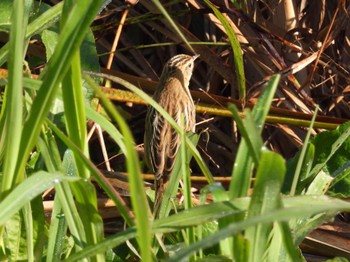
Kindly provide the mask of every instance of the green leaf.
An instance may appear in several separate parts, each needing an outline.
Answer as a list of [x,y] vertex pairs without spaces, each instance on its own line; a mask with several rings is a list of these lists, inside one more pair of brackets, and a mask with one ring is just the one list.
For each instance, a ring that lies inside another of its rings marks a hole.
[[63,143],[65,143],[71,150],[76,152],[79,156],[79,157],[84,163],[96,180],[97,182],[103,189],[109,197],[113,200],[117,207],[120,213],[126,222],[129,226],[134,224],[130,216],[130,212],[128,208],[123,204],[119,198],[120,197],[113,187],[111,187],[109,183],[107,183],[103,175],[101,175],[96,166],[92,164],[90,160],[81,152],[77,146],[70,141],[55,125],[50,122],[47,122],[49,126]]
[[[260,224],[276,222],[287,221],[294,218],[307,217],[320,213],[327,212],[335,214],[341,210],[350,210],[350,203],[341,200],[324,197],[316,197],[315,196],[308,198],[298,198],[299,202],[296,206],[294,202],[293,207],[280,208],[257,216],[250,217],[242,221],[238,222],[235,221],[226,227],[195,243],[190,246],[180,250],[172,257],[167,261],[178,261],[186,258],[191,254],[201,249],[213,246],[223,239],[230,237],[250,227]],[[174,224],[172,230],[179,229]],[[170,230],[172,226],[168,225],[168,230]],[[188,213],[188,217],[192,214]]]
[[104,252],[124,243],[129,240],[136,237],[137,233],[135,227],[132,227],[110,237],[108,237],[103,240],[97,244],[86,247],[81,251],[71,255],[64,261],[69,262],[79,261],[90,257],[96,254],[96,253],[100,253]]
[[183,41],[189,48],[190,50],[194,52],[191,45],[189,43],[184,35],[171,17],[166,10],[163,5],[164,4],[161,4],[159,0],[152,0],[152,1],[154,4],[164,16],[174,30],[180,37]]
[[61,174],[52,174],[42,171],[32,174],[28,179],[26,179],[20,184],[16,187],[13,190],[0,204],[0,225],[4,224],[4,223],[23,207],[24,205],[47,189],[54,186],[58,183],[62,181],[77,181],[79,178],[70,177],[66,177]]
[[237,108],[234,104],[229,104],[228,109],[232,112],[233,116],[234,119],[237,125],[239,131],[244,140],[247,145],[249,151],[255,165],[258,165],[260,157],[260,152],[263,145],[262,139],[261,139],[259,131],[255,124],[255,123],[249,110],[245,110],[245,116],[244,120],[241,119]]
[[[47,232],[46,226],[45,215],[42,196],[40,194],[39,196],[33,199],[30,204],[31,208],[30,213],[25,215],[33,217],[32,218],[33,227],[33,235],[32,239],[28,239],[28,241],[33,241],[33,245],[34,249],[33,248],[34,261],[38,261],[42,256],[47,240],[47,236],[46,232]],[[28,243],[27,246],[29,246]]]
[[230,41],[231,47],[233,51],[234,55],[234,57],[233,55],[235,67],[237,80],[237,84],[239,96],[239,99],[245,103],[246,93],[245,76],[244,71],[244,67],[242,51],[240,45],[240,44],[231,26],[223,14],[208,0],[204,0],[209,7],[213,10],[216,16],[220,21],[224,27],[227,35]]
[[[49,27],[53,24],[56,23],[61,13],[63,2],[61,2],[51,8],[29,24],[26,33],[25,38],[28,39],[37,34],[41,32]],[[6,61],[8,55],[9,49],[9,45],[7,42],[0,50],[0,66],[4,64]]]
[[[83,70],[94,71],[99,71],[100,69],[94,37],[90,28],[80,48],[80,58],[81,66]],[[56,46],[59,39],[58,37],[58,33],[49,29],[42,31],[41,37],[46,50],[46,56],[47,62],[51,58]],[[87,84],[83,80],[83,88],[84,100],[86,103],[90,103],[91,99],[95,96],[92,88]],[[99,79],[94,79],[97,84]],[[55,113],[62,112],[62,110]]]
[[[299,179],[296,192],[294,195],[298,195],[302,193],[302,192],[305,188],[306,184],[305,183],[301,183],[301,181],[306,181],[306,178],[309,177],[313,162],[314,161],[315,149],[314,145],[310,142],[307,147],[305,152],[304,157],[299,173]],[[300,165],[301,158],[300,155],[301,151],[299,151],[295,156],[287,161],[287,171],[282,191],[285,194],[289,194],[291,190],[293,181],[294,181],[294,176],[295,176],[297,172],[296,171],[297,165]]]
[[58,196],[55,194],[54,204],[51,216],[51,220],[48,237],[47,251],[46,260],[48,262],[56,262],[61,261],[61,255],[63,252],[65,235],[67,231],[67,222],[62,209],[61,202]]
[[314,113],[307,133],[304,142],[304,144],[301,150],[300,155],[293,177],[293,181],[291,187],[290,194],[293,195],[297,192],[296,191],[298,186],[299,191],[303,184],[302,182],[306,180],[310,175],[311,165],[313,161],[314,153],[314,148],[311,144],[309,147],[309,141],[313,125],[315,121],[318,109],[318,107],[317,107]]
[[[247,195],[250,184],[254,163],[251,156],[254,152],[250,152],[250,148],[253,148],[248,146],[246,141],[243,139],[240,144],[238,150],[234,164],[232,172],[232,179],[230,185],[229,192],[230,198],[242,197]],[[255,122],[255,126],[258,131],[258,134],[261,134],[266,117],[269,111],[270,105],[278,85],[280,77],[280,75],[274,75],[270,80],[264,90],[262,94],[261,94],[257,103],[254,107],[252,111],[252,116]]]
[[306,194],[311,195],[321,195],[326,194],[327,190],[328,192],[329,187],[333,180],[333,176],[332,178],[330,175],[325,172],[321,170],[308,187],[306,191]]
[[213,203],[209,205],[199,206],[186,210],[184,210],[176,214],[154,221],[154,228],[161,231],[167,232],[171,228],[182,228],[199,225],[205,223],[228,216],[230,216],[234,214],[238,214],[243,212],[241,209],[241,205],[247,207],[247,199],[237,199],[231,202],[229,201]]
[[123,136],[126,149],[126,164],[128,173],[130,194],[133,210],[135,214],[135,222],[138,234],[137,240],[141,250],[141,255],[143,259],[147,261],[151,259],[152,256],[151,251],[151,242],[152,242],[150,229],[151,225],[151,214],[144,187],[143,179],[141,173],[138,156],[135,149],[133,136],[127,124],[119,112],[115,108],[98,87],[88,77],[86,78],[94,89],[102,104],[106,111],[110,114],[111,118],[115,120],[119,127]]
[[8,77],[8,84],[5,93],[5,107],[1,117],[1,131],[0,155],[4,157],[0,162],[3,162],[3,172],[7,175],[2,177],[1,183],[0,200],[13,187],[16,182],[17,174],[15,170],[18,165],[19,160],[17,155],[20,151],[20,139],[22,131],[23,113],[23,92],[22,88],[23,76],[24,37],[28,21],[24,20],[25,14],[25,1],[15,0],[13,3],[13,8],[11,22],[12,23],[9,44],[10,49],[9,52],[10,55],[8,63],[9,72]]
[[45,47],[46,53],[46,60],[49,61],[52,55],[53,54],[58,41],[58,36],[59,36],[57,32],[47,29],[42,32],[41,37],[43,43]]
[[42,85],[38,92],[36,97],[33,102],[31,109],[28,115],[27,120],[24,125],[24,129],[27,130],[21,138],[19,154],[18,158],[20,161],[16,170],[17,176],[23,176],[23,173],[27,157],[35,144],[42,125],[51,106],[51,104],[55,97],[59,84],[68,70],[67,64],[70,64],[73,58],[73,54],[77,51],[85,36],[86,32],[98,9],[100,0],[96,2],[91,0],[92,1],[76,2],[74,6],[70,11],[74,15],[70,15],[61,31],[60,38],[54,53],[45,69]]
[[350,157],[350,151],[348,149],[350,142],[349,135],[350,137],[350,123],[348,122],[343,124],[336,129],[331,131],[323,132],[314,137],[315,138],[311,141],[315,146],[315,161],[314,166],[311,172],[316,175],[322,168],[326,166],[331,173],[335,171],[347,161]]
[[[315,147],[315,158],[313,168],[311,171],[310,177],[313,178],[323,169],[325,172],[329,172],[330,176],[335,176],[339,174],[338,170],[341,170],[343,166],[346,170],[346,165],[350,158],[350,122],[343,124],[336,129],[331,131],[323,132],[314,137],[315,138],[311,141]],[[337,183],[330,190],[332,194],[341,194],[345,197],[350,196],[350,176],[343,173],[342,180],[337,179]]]
[[0,1],[0,31],[10,32],[11,19],[11,15],[12,11],[13,0],[4,0]]
[[[248,219],[268,213],[279,208],[281,203],[280,192],[284,178],[285,172],[285,166],[283,158],[275,153],[266,150],[262,150],[256,177],[253,194],[248,213]],[[250,253],[249,261],[260,261],[266,252],[269,235],[272,229],[272,223],[267,223],[265,224],[260,224],[254,227],[248,228],[245,233],[246,238],[250,241],[249,247]]]
[[[176,157],[174,167],[171,173],[168,185],[166,189],[165,190],[162,202],[160,206],[159,214],[158,218],[162,218],[167,216],[175,203],[172,200],[175,196],[178,190],[178,188],[179,182],[182,176],[182,174],[181,170],[183,162],[180,157]],[[195,145],[198,141],[199,140],[199,136],[194,134],[190,137],[192,143]],[[188,162],[191,160],[192,156],[191,151],[190,153],[188,149],[188,152],[186,152],[186,160],[184,160]],[[177,155],[180,156],[180,154]]]
[[13,215],[10,219],[6,221],[4,229],[4,243],[7,250],[6,259],[13,261],[21,261],[28,260],[27,252],[26,233],[24,221],[22,212],[18,212]]

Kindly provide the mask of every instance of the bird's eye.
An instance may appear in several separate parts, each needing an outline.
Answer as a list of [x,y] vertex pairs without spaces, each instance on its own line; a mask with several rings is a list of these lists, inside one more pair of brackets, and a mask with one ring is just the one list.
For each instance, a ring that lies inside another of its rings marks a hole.
[[188,66],[189,69],[192,69],[193,67],[193,63],[189,63]]

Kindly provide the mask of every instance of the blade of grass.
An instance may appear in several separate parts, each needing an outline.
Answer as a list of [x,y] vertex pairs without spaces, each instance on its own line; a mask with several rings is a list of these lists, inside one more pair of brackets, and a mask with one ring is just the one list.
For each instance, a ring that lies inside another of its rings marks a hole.
[[[27,40],[36,34],[38,34],[44,30],[51,26],[58,21],[60,15],[62,10],[63,2],[60,2],[46,11],[46,12],[41,15],[28,25],[28,26],[25,37],[26,39]],[[7,58],[9,54],[9,43],[6,43],[0,50],[0,66],[1,66],[5,63]]]
[[[256,177],[252,198],[248,212],[248,218],[250,218],[268,213],[278,208],[280,204],[280,193],[285,173],[285,164],[283,158],[275,153],[267,150],[262,150]],[[245,232],[245,236],[249,241],[249,249],[250,253],[249,257],[249,261],[261,261],[265,254],[267,247],[269,235],[272,229],[272,223],[260,224],[254,227],[248,228]]]
[[35,197],[42,193],[44,191],[54,186],[58,183],[62,181],[77,181],[78,178],[61,176],[61,174],[52,174],[42,171],[35,173],[16,187],[14,189],[0,204],[0,225],[2,225],[14,214],[27,203]]
[[[62,83],[62,94],[65,113],[66,127],[70,138],[84,154],[88,157],[89,156],[86,135],[85,101],[83,94],[81,74],[80,55],[79,48],[74,55],[70,65],[70,69],[64,77]],[[103,238],[103,222],[97,208],[97,197],[93,185],[89,182],[84,183],[77,183],[70,185],[75,196],[77,209],[79,210],[80,219],[74,218],[78,220],[74,222],[82,222],[83,227],[79,228],[79,234],[86,235],[86,241],[89,243],[95,243],[95,244]],[[77,170],[76,175],[83,178],[88,179],[90,176],[89,170],[80,159],[78,155],[73,150],[73,155],[75,166]],[[98,259],[104,260],[104,254],[100,254],[95,258]],[[68,15],[63,12],[62,19],[64,20],[65,16]],[[63,9],[65,10],[69,8],[69,4]]]
[[54,205],[53,210],[51,216],[50,229],[49,227],[48,240],[47,249],[46,262],[57,262],[61,261],[61,256],[64,245],[65,236],[67,231],[67,224],[66,219],[63,212],[61,202],[56,194],[54,201]]
[[137,232],[135,227],[132,227],[110,237],[108,237],[103,240],[97,244],[85,248],[81,251],[74,254],[70,255],[68,259],[64,260],[67,262],[73,262],[88,258],[92,256],[97,253],[106,252],[106,251],[125,243],[129,240],[134,238],[137,236]]
[[[75,247],[76,251],[80,250],[84,244],[88,242],[86,238],[85,229],[79,214],[78,209],[73,196],[72,191],[69,185],[65,183],[61,185],[57,185],[55,189],[56,189],[57,201],[63,203],[64,217],[68,224],[70,233],[74,236],[75,240]],[[69,174],[69,177],[78,177],[77,172],[73,158],[71,157],[72,153],[69,151],[65,152],[63,163],[61,163],[60,156],[57,160],[57,145],[54,143],[49,143],[49,137],[45,137],[48,132],[44,132],[44,137],[39,139],[38,148],[39,148],[46,166],[51,173],[58,172],[58,170],[62,170],[65,174]]]
[[23,75],[22,71],[23,67],[24,38],[27,22],[23,19],[25,16],[25,2],[20,0],[15,0],[13,4],[12,19],[11,17],[12,24],[11,28],[9,46],[10,58],[8,62],[9,69],[8,80],[8,84],[6,90],[6,107],[1,120],[5,124],[1,124],[2,129],[1,132],[1,138],[4,142],[0,143],[5,147],[0,150],[2,152],[7,152],[4,154],[3,173],[7,175],[2,177],[1,186],[0,199],[4,198],[10,189],[15,185],[16,177],[15,171],[18,160],[17,155],[19,151],[20,144],[19,144],[22,131],[23,111],[23,104],[22,89]]
[[54,124],[48,121],[48,126],[50,127],[60,140],[62,140],[65,145],[77,154],[84,163],[98,183],[103,189],[109,197],[113,200],[117,207],[124,220],[126,221],[127,225],[132,226],[134,223],[132,219],[133,215],[115,189],[109,184],[107,179],[102,175],[96,167],[79,149],[76,145],[69,140],[62,131],[57,128]]
[[234,61],[237,80],[237,84],[239,96],[239,98],[243,103],[245,102],[246,94],[245,78],[243,58],[241,47],[239,42],[232,28],[226,19],[220,11],[208,0],[204,0],[204,1],[213,11],[215,15],[220,21],[224,27],[227,35],[229,39],[233,53],[233,59]]
[[[183,185],[184,205],[185,209],[188,209],[192,207],[192,196],[191,187],[190,172],[190,168],[189,163],[192,155],[188,155],[186,148],[186,142],[185,144],[186,135],[184,125],[184,116],[185,115],[181,114],[181,142],[180,146],[181,166],[181,170],[183,182],[184,187]],[[188,228],[184,233],[185,237],[185,241],[187,245],[189,245],[195,242],[194,228]],[[190,260],[194,261],[196,257],[192,257]]]
[[[194,226],[214,220],[235,213],[242,212],[234,209],[232,203],[227,202],[223,203],[214,203],[209,209],[208,206],[200,206],[193,208],[189,214],[188,211],[179,212],[175,217],[173,216],[166,217],[166,218],[154,221],[154,225],[153,228],[157,228],[157,230],[154,230],[153,234],[159,233],[160,234],[166,232],[178,231],[177,223],[179,223],[179,227],[184,228],[187,226]],[[70,257],[66,262],[72,261],[76,261],[82,258],[91,256],[98,251],[103,252],[116,247],[122,244],[131,239],[136,237],[136,229],[134,226],[112,236],[107,238],[96,245],[85,247],[82,251],[75,254]],[[170,225],[175,225],[176,229],[173,228],[171,231],[167,231],[167,227]]]
[[[283,199],[283,208],[265,214],[259,217],[253,217],[238,223],[233,222],[227,227],[188,247],[177,251],[176,256],[170,258],[170,261],[179,261],[188,255],[202,248],[210,247],[216,244],[220,241],[237,233],[251,226],[254,226],[260,223],[269,223],[273,221],[287,221],[292,218],[313,216],[314,214],[329,211],[334,213],[342,211],[350,210],[350,204],[344,201],[328,197],[300,196],[299,197],[287,198]],[[189,209],[168,217],[154,221],[153,228],[153,234],[176,232],[180,229],[190,226],[195,226],[222,218],[231,216],[236,213],[243,212],[243,210],[248,208],[249,202],[249,198],[242,198],[230,201],[214,203],[207,205],[200,206]],[[71,256],[67,261],[74,261],[91,256],[97,252],[103,252],[109,249],[114,248],[131,239],[136,237],[136,229],[133,226],[119,233],[107,238],[96,245],[86,247],[81,251]]]
[[184,35],[171,17],[163,6],[163,4],[161,4],[159,0],[152,0],[152,1],[154,4],[164,16],[169,23],[175,31],[181,38],[183,41],[193,53],[195,53],[192,47],[189,43]]
[[42,85],[35,98],[27,119],[24,125],[24,129],[26,130],[21,137],[20,148],[18,157],[19,161],[17,164],[16,169],[17,180],[20,180],[23,175],[27,157],[35,144],[42,124],[49,110],[56,93],[57,88],[63,77],[69,68],[66,66],[72,61],[73,55],[79,47],[85,35],[87,29],[90,23],[93,19],[97,11],[100,4],[101,0],[96,1],[88,0],[83,2],[77,2],[71,10],[67,21],[63,29],[55,51],[46,67],[45,74]]
[[313,124],[314,124],[319,107],[317,106],[311,121],[310,126],[306,135],[304,142],[298,161],[295,172],[294,173],[293,181],[291,186],[290,195],[295,195],[298,182],[299,182],[301,172],[303,163],[305,163],[306,155],[308,147],[310,137],[312,129]]
[[26,243],[27,257],[29,262],[35,261],[34,258],[34,235],[33,220],[31,204],[29,203],[26,203],[21,211],[23,214],[24,221],[25,225],[26,237]]
[[254,117],[255,122],[257,127],[260,131],[261,132],[267,116],[269,111],[270,111],[270,106],[273,98],[276,92],[281,76],[281,75],[277,74],[272,76],[264,89],[252,111],[252,114]]
[[127,168],[129,175],[129,185],[132,204],[135,215],[136,225],[138,235],[137,240],[141,250],[142,259],[146,261],[150,261],[152,257],[152,240],[150,231],[152,218],[146,195],[140,169],[138,156],[135,149],[135,144],[130,130],[127,124],[123,118],[101,91],[97,85],[93,83],[87,76],[86,79],[94,90],[96,94],[99,98],[103,106],[113,119],[117,122],[123,136],[126,148],[126,156]]
[[315,177],[322,169],[331,158],[336,152],[339,148],[350,136],[350,127],[348,127],[337,139],[333,144],[332,144],[330,153],[328,154],[326,159],[322,162],[314,166],[310,173],[309,177]]
[[247,117],[243,120],[242,120],[239,114],[239,112],[237,108],[234,104],[230,104],[229,103],[228,108],[232,113],[234,119],[236,123],[238,129],[245,142],[246,143],[250,153],[253,161],[255,165],[258,165],[260,157],[260,152],[263,144],[260,136],[256,129],[255,124],[255,123],[252,119],[251,115],[249,111],[246,111],[245,116]]
[[[84,97],[82,91],[82,86],[80,64],[80,56],[78,50],[74,57],[71,66],[71,68],[64,78],[62,84],[62,96],[64,105],[65,117],[65,121],[68,134],[70,138],[80,149],[88,157],[88,149],[86,135],[86,125],[85,108],[85,104]],[[85,178],[89,178],[87,171],[84,166],[80,163],[78,159],[74,159],[77,161],[77,167],[79,171],[79,176]]]
[[[173,170],[170,176],[169,185],[165,190],[162,202],[159,209],[159,214],[158,218],[160,218],[167,217],[171,209],[174,204],[172,200],[175,196],[178,189],[179,182],[183,173],[182,174],[183,162],[182,157],[176,157],[176,158]],[[186,161],[187,163],[191,160],[192,156],[191,152],[186,152],[184,161],[186,168]],[[192,135],[190,138],[192,144],[197,144],[199,137],[198,135]],[[184,135],[184,139],[188,138]],[[186,144],[182,144],[184,145],[185,148]]]
[[268,223],[280,221],[287,221],[292,218],[305,217],[311,216],[318,213],[327,212],[331,212],[335,213],[341,211],[350,210],[350,204],[344,201],[336,199],[329,199],[324,197],[314,198],[315,202],[308,202],[303,206],[296,206],[288,208],[283,208],[262,214],[263,215],[248,218],[240,222],[233,222],[225,228],[197,242],[190,246],[180,250],[172,257],[167,260],[170,261],[178,261],[186,258],[191,254],[202,248],[210,247],[217,243],[221,240],[234,235],[252,226],[262,223]]
[[[233,198],[246,196],[248,192],[249,187],[252,173],[253,163],[252,159],[250,156],[251,154],[245,140],[242,140],[239,146],[235,161],[234,166],[232,173],[232,179],[230,185],[229,192],[229,196]],[[261,134],[266,117],[269,111],[270,106],[273,97],[277,88],[280,77],[280,75],[274,75],[268,83],[266,87],[260,97],[257,103],[254,107],[252,113],[255,123],[255,125],[260,134]]]
[[300,249],[296,248],[297,245],[294,243],[292,231],[290,227],[288,222],[278,222],[280,223],[275,223],[273,229],[272,234],[273,238],[270,243],[268,249],[269,250],[268,254],[267,261],[283,261],[288,262],[299,261],[303,261]]
[[[61,256],[64,245],[65,235],[67,231],[67,221],[62,209],[60,197],[56,194],[54,199],[54,203],[47,240],[47,247],[46,262],[52,262],[50,261],[56,262],[61,261]],[[46,168],[51,172],[59,170],[62,165],[61,157],[56,143],[55,138],[49,128],[45,127],[44,131],[42,133],[43,135],[39,139],[37,146],[43,157]]]
[[98,124],[102,127],[102,129],[108,133],[118,145],[123,154],[126,154],[126,150],[125,145],[122,134],[120,132],[112,123],[99,113],[92,109],[91,107],[87,106],[85,110],[86,110],[86,114],[89,119]]

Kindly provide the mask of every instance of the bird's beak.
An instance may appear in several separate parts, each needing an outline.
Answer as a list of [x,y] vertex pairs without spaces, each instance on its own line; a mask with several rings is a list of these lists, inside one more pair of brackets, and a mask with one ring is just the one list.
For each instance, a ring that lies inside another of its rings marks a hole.
[[197,54],[193,56],[193,61],[194,61],[201,55]]

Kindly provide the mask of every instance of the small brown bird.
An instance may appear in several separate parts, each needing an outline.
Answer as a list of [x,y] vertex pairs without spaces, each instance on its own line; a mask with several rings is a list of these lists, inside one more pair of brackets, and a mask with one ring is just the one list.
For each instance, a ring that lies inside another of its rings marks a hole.
[[[194,62],[198,55],[192,56],[181,54],[173,57],[166,63],[162,72],[158,86],[153,97],[154,100],[168,112],[180,126],[181,114],[184,116],[184,127],[186,132],[195,131],[195,106],[189,90],[189,84],[192,74],[194,66]],[[146,161],[149,167],[155,173],[155,187],[156,195],[154,205],[154,213],[157,214],[167,184],[169,180],[169,176],[173,168],[175,160],[180,144],[180,136],[164,118],[153,107],[149,107],[146,118],[145,134],[144,141],[145,153]]]

